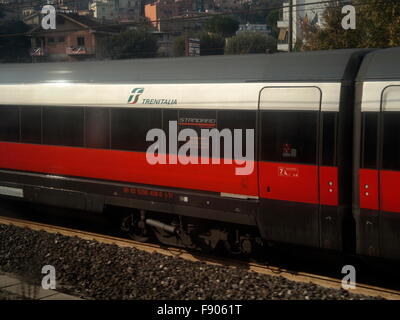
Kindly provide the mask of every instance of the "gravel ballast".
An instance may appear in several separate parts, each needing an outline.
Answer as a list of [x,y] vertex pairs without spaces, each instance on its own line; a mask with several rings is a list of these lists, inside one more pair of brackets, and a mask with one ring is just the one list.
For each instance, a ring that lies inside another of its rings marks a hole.
[[61,286],[66,293],[84,298],[103,299],[170,299],[174,300],[193,299],[320,299],[350,300],[348,299],[373,299],[370,297],[352,294],[344,290],[329,289],[312,284],[290,281],[282,277],[258,274],[239,268],[210,265],[200,262],[193,262],[156,253],[150,253],[131,248],[125,248],[82,239],[0,224],[0,270],[22,275],[40,283],[44,275],[40,273],[44,265],[53,265],[56,270],[57,290],[62,291]]

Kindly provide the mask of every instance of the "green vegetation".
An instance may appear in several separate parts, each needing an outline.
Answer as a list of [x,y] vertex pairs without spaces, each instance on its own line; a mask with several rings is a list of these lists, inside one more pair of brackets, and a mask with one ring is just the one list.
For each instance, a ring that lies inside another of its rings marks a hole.
[[185,54],[185,38],[187,37],[185,34],[174,39],[173,46],[173,53],[175,57],[184,56]]
[[225,39],[223,36],[216,34],[212,34],[210,35],[206,33],[203,33],[200,37],[200,54],[203,55],[224,55]]
[[236,20],[230,17],[222,16],[215,16],[205,22],[204,26],[204,30],[209,33],[218,34],[224,37],[229,37],[235,35],[235,34],[239,27],[239,22]]
[[156,37],[146,30],[132,30],[130,31],[126,31],[118,35],[110,37],[105,40],[104,46],[105,52],[105,56],[114,59],[144,58],[156,57],[158,48]]
[[266,36],[258,33],[242,33],[228,39],[225,51],[226,54],[238,54],[257,53],[261,53],[272,52],[276,51],[276,45],[277,47],[276,39],[270,36]]
[[341,6],[337,3],[331,4],[325,11],[323,17],[325,24],[322,28],[316,26],[306,25],[303,29],[305,36],[305,43],[302,47],[302,50],[317,50],[347,48],[380,48],[400,46],[400,1],[396,0],[354,0],[353,4],[356,8],[356,30],[344,30],[341,25],[342,20],[344,16],[341,12]]
[[[1,23],[0,24],[0,62],[25,62],[30,61],[29,49],[30,47],[30,41],[28,37],[24,35],[29,29],[27,25],[21,21],[6,21]],[[10,36],[1,36],[6,34],[13,34]]]

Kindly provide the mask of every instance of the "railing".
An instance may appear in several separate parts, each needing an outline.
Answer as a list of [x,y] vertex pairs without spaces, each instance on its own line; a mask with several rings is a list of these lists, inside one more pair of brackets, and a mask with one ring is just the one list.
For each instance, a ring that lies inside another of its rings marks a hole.
[[30,55],[34,57],[43,57],[47,55],[47,53],[45,49],[41,47],[36,47],[38,48],[32,48],[30,51]]
[[66,48],[66,54],[69,55],[83,55],[94,54],[84,46],[71,46]]

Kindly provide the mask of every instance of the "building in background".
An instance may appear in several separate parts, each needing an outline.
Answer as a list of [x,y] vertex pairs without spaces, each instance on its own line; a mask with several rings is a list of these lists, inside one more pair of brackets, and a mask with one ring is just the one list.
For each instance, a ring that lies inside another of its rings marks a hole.
[[[209,18],[208,15],[209,11],[208,6],[205,6],[206,1],[188,0],[156,0],[158,1],[144,5],[144,15],[152,24],[157,31],[164,32],[182,33],[188,31],[200,31],[205,20]],[[197,9],[199,7],[203,8],[205,10]]]
[[[315,4],[316,0],[293,0],[293,10],[292,27],[293,25],[292,43],[293,49],[297,41],[303,41],[303,36],[301,27],[303,23],[309,23],[313,25],[323,26],[322,16],[324,11],[328,5],[328,3]],[[285,2],[280,12],[280,16],[277,25],[279,30],[278,41],[278,51],[289,51],[289,2]]]
[[133,21],[138,20],[141,14],[141,0],[93,0],[89,5],[89,9],[91,10],[93,17],[101,21],[116,21],[120,22],[129,21]]
[[239,10],[243,9],[243,5],[248,4],[248,5],[252,4],[253,1],[251,0],[214,0],[213,3],[214,3],[214,7],[220,11],[226,11]]
[[119,30],[117,28],[105,27],[93,19],[75,14],[65,14],[61,13],[57,15],[57,30],[43,30],[40,25],[33,28],[29,33],[31,37],[31,55],[34,61],[72,61],[83,60],[93,58],[101,58],[103,53],[103,38],[118,34]]
[[252,24],[249,23],[245,24],[240,24],[236,34],[244,33],[245,32],[249,32],[260,33],[266,35],[271,35],[271,28],[265,24]]
[[170,29],[171,22],[165,20],[168,20],[180,14],[180,3],[174,0],[158,0],[152,3],[144,5],[144,13],[145,17],[149,20],[157,31],[165,31],[166,29]]

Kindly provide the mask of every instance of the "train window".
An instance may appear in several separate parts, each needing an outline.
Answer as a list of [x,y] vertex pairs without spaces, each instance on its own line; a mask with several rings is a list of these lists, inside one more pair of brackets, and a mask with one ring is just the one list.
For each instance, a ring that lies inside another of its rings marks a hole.
[[335,159],[336,142],[337,126],[337,113],[332,112],[323,113],[323,131],[322,154],[322,165],[329,166],[334,166],[336,162]]
[[41,111],[42,113],[41,107],[21,107],[21,142],[29,143],[33,143],[40,144],[41,142],[41,116],[42,118]]
[[[164,109],[162,112],[163,129],[167,136],[168,137],[169,137],[169,122],[172,121],[178,121],[178,110],[170,109]],[[170,150],[169,145],[169,139],[167,139],[166,144],[167,142],[167,153],[170,152],[173,154],[175,153],[174,150]]]
[[43,143],[51,145],[74,146],[80,147],[83,146],[84,134],[83,122],[84,116],[84,109],[79,107],[43,107]]
[[109,118],[109,108],[85,108],[85,142],[86,147],[93,148],[100,148],[107,149],[110,147]]
[[317,163],[317,132],[318,112],[312,111],[262,111],[261,118],[262,133],[261,138],[261,159],[265,161],[288,162],[311,164]]
[[[232,134],[234,129],[242,129],[242,156],[245,152],[246,148],[246,129],[251,129],[255,130],[256,126],[256,111],[251,111],[225,110],[223,111],[218,111],[218,130],[222,130],[226,128],[231,130]],[[221,142],[221,156],[223,153],[223,145]],[[254,141],[255,146],[257,141]],[[234,146],[231,147],[234,148]]]
[[6,141],[19,142],[20,133],[19,112],[19,107],[10,107],[0,106],[0,141]]
[[145,152],[147,149],[153,142],[146,142],[146,136],[148,131],[155,128],[162,128],[161,113],[161,109],[133,109],[120,108],[111,110],[111,149],[129,150]]
[[361,167],[368,169],[376,169],[377,165],[378,128],[378,118],[379,112],[364,112],[362,116],[362,152]]
[[218,111],[218,129],[221,130],[225,128],[234,129],[255,129],[256,121],[256,111],[230,110],[223,111]]
[[400,112],[383,112],[383,145],[382,168],[386,170],[400,170]]

